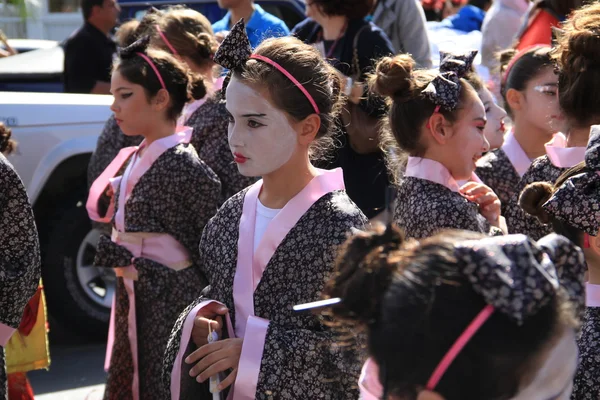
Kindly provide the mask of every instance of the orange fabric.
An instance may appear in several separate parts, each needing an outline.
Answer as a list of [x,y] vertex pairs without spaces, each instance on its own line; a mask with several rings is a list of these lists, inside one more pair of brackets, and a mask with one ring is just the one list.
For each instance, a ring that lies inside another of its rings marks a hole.
[[34,396],[33,391],[30,385],[25,373],[20,373],[16,373],[8,374],[8,400],[34,400]]
[[559,27],[560,21],[546,11],[542,9],[535,16],[532,21],[523,34],[516,48],[519,51],[528,47],[541,44],[544,45],[551,45],[552,37],[552,27]]

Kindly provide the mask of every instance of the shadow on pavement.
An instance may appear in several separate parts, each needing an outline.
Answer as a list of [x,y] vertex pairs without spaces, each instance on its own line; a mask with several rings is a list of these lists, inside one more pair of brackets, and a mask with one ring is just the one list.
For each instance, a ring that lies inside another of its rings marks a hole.
[[36,395],[70,390],[83,387],[88,387],[105,383],[106,375],[103,368],[106,348],[105,343],[75,336],[51,322],[50,343],[51,364],[48,371],[44,370],[33,371],[27,374]]

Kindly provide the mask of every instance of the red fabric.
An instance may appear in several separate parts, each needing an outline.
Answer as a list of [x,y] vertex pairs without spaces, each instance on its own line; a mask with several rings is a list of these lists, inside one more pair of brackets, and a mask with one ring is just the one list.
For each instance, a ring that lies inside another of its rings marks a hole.
[[525,48],[536,45],[551,45],[552,37],[552,27],[559,27],[560,21],[546,11],[542,9],[535,16],[521,37],[516,49],[519,51]]
[[41,300],[42,288],[43,287],[39,286],[35,294],[30,300],[25,308],[22,319],[21,323],[18,328],[19,332],[25,336],[28,336],[31,332],[36,322],[39,308],[39,304]]
[[25,373],[13,373],[8,375],[8,400],[34,400],[34,394]]

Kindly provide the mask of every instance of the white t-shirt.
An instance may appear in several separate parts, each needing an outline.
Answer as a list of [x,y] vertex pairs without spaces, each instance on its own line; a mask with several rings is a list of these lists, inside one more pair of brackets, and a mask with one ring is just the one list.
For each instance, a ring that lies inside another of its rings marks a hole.
[[257,198],[256,219],[255,223],[254,240],[254,250],[255,252],[269,224],[274,217],[279,213],[281,209],[273,209],[266,207]]

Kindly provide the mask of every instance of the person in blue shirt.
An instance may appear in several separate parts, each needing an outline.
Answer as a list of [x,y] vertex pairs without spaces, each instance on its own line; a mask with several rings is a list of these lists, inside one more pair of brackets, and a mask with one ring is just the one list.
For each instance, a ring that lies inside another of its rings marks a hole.
[[265,11],[252,0],[218,0],[219,7],[229,10],[224,18],[214,23],[212,27],[217,37],[223,37],[233,25],[243,18],[246,25],[246,31],[252,48],[256,48],[264,39],[289,35],[289,29],[283,21],[275,16]]

